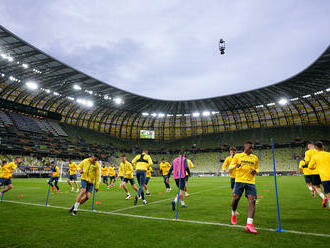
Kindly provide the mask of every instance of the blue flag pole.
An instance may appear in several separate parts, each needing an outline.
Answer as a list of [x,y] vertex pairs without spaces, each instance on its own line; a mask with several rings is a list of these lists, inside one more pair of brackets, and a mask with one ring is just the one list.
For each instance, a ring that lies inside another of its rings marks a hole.
[[286,232],[286,230],[282,229],[281,224],[280,215],[279,202],[278,195],[277,178],[276,170],[275,159],[274,145],[273,138],[271,138],[272,149],[273,163],[274,176],[275,184],[276,199],[277,205],[278,224],[278,228],[275,229],[276,231],[281,232]]
[[[48,205],[50,190],[50,186],[51,188],[50,182],[52,181],[53,175],[53,169],[51,172],[51,176],[49,181],[48,184],[49,184],[47,196],[46,203],[46,207]],[[56,157],[55,155],[54,162],[54,166],[56,166]]]
[[182,168],[183,158],[183,154],[181,158],[180,168],[179,185],[178,195],[177,202],[176,217],[176,221],[178,217],[179,202],[180,200],[181,182],[181,178]]
[[94,211],[94,205],[95,199],[96,185],[96,179],[97,181],[96,173],[96,169],[95,171],[95,179],[93,191],[93,198],[92,207],[91,211]]
[[3,201],[4,195],[4,193],[2,193],[1,197],[1,201]]

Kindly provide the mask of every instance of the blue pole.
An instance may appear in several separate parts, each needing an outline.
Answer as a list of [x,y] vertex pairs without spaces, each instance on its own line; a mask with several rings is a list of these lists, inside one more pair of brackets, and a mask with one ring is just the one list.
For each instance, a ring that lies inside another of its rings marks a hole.
[[[50,190],[50,185],[51,187],[50,182],[51,181],[52,181],[53,174],[53,170],[52,170],[50,179],[48,183],[49,185],[47,196],[46,202],[46,206],[48,205]],[[56,156],[54,159],[54,166],[56,166]]]
[[272,149],[273,163],[274,176],[275,184],[276,199],[277,205],[278,224],[278,228],[275,230],[281,232],[286,232],[286,230],[282,229],[281,226],[280,214],[279,203],[278,195],[277,178],[276,171],[275,158],[274,145],[273,138],[271,138]]
[[97,177],[96,176],[96,172],[95,174],[95,179],[93,191],[93,198],[92,207],[91,211],[94,211],[94,205],[95,197],[96,185],[96,181]]
[[176,217],[176,221],[178,217],[179,202],[180,200],[179,196],[180,198],[181,184],[181,179],[182,181],[181,177],[182,169],[183,155],[182,155],[181,160],[180,167],[179,186],[178,195],[177,202]]
[[3,201],[4,196],[4,192],[3,194],[2,192],[1,201]]

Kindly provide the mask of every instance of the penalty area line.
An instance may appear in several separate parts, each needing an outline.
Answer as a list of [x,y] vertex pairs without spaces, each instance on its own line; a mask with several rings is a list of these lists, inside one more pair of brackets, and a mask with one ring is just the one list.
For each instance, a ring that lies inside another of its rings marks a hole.
[[[178,219],[178,221],[175,221],[175,219],[166,218],[162,217],[158,217],[138,215],[121,213],[103,211],[95,210],[93,211],[85,209],[81,209],[78,211],[83,212],[87,212],[101,214],[120,216],[128,217],[145,219],[156,220],[171,222],[176,222],[206,225],[220,226],[224,227],[233,228],[244,228],[244,226],[240,225],[232,225],[224,223],[212,222],[202,221],[183,219]],[[4,200],[1,202],[8,203],[35,206],[50,208],[63,209],[68,210],[68,207],[49,205],[47,206],[42,204],[26,202],[13,201],[9,200]],[[286,233],[290,233],[300,235],[311,236],[326,237],[330,237],[330,234],[304,232],[292,230],[286,230]],[[258,227],[257,230],[267,231],[272,232],[277,232],[275,229]]]

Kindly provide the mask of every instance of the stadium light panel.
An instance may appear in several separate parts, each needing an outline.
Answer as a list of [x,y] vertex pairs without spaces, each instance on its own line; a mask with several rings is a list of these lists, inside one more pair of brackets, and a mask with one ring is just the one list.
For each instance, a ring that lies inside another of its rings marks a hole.
[[73,88],[76,90],[81,90],[82,89],[79,85],[75,84],[74,83]]
[[121,98],[117,97],[115,99],[114,97],[114,102],[118,105],[123,103],[123,100]]
[[28,81],[27,83],[26,81],[26,85],[29,89],[34,90],[38,89],[38,84],[32,81]]
[[290,99],[290,101],[296,101],[300,99],[297,97],[295,98]]
[[149,116],[149,113],[145,112],[143,112],[142,115],[145,116]]
[[281,99],[280,99],[278,103],[283,106],[284,104],[285,106],[288,102],[288,100],[284,98],[283,98]]
[[49,89],[45,89],[45,92],[49,94],[51,91]]
[[152,117],[156,117],[158,115],[156,113],[152,113],[151,115]]
[[28,64],[22,64],[22,67],[25,69],[29,68]]
[[165,116],[169,117],[173,117],[175,115],[171,114],[168,114]]
[[80,98],[79,98],[75,101],[80,104],[88,107],[92,107],[94,104],[92,101]]
[[274,103],[268,103],[267,106],[274,106],[276,104]]
[[69,96],[66,98],[72,101],[74,101],[74,98]]
[[330,90],[330,88],[327,88],[326,91],[329,92]]
[[159,112],[158,117],[161,118],[165,117],[165,114],[164,113],[160,113]]
[[219,112],[217,111],[212,111],[212,115],[219,114]]
[[53,92],[53,95],[57,96],[61,95],[57,92]]
[[308,98],[312,96],[310,95],[309,93],[308,95],[304,95],[303,98]]
[[191,115],[194,117],[199,117],[200,115],[200,113],[199,112],[195,112]]
[[181,114],[176,114],[177,117],[181,117],[183,115]]
[[5,77],[5,74],[2,73],[1,76],[4,77]]
[[201,114],[204,116],[210,116],[210,112],[209,111],[205,111]]
[[318,91],[313,94],[315,95],[323,94],[325,92],[322,90],[320,91]]

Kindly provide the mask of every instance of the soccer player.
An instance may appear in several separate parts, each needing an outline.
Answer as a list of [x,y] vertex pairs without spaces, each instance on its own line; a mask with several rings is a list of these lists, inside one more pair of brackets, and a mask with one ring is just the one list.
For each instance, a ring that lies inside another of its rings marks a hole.
[[7,186],[7,187],[3,189],[0,193],[0,197],[3,193],[7,192],[13,188],[12,182],[11,180],[13,172],[17,169],[17,167],[21,161],[21,159],[20,157],[16,157],[14,161],[10,163],[7,164],[4,160],[1,166],[0,179],[0,189],[1,189],[3,185],[4,187]]
[[114,166],[115,165],[111,164],[108,169],[109,170],[110,186],[110,187],[114,186],[116,176],[115,178],[115,174],[116,175]]
[[128,159],[124,153],[121,157],[122,161],[120,165],[123,169],[123,172],[124,178],[122,182],[122,186],[127,196],[126,199],[127,200],[131,198],[131,195],[127,187],[127,183],[130,182],[132,188],[137,192],[138,192],[138,188],[136,187],[135,182],[133,175],[134,170],[132,164],[126,160]]
[[[173,170],[173,177],[179,190],[179,197],[181,201],[181,206],[184,208],[188,207],[185,204],[184,199],[185,181],[185,177],[190,176],[190,171],[188,163],[186,157],[185,157],[183,152],[180,152],[178,157],[173,160],[172,164],[167,176],[167,182],[168,182],[172,172]],[[175,198],[172,202],[172,210],[175,211],[177,200],[178,202],[178,198],[177,194]],[[186,175],[186,171],[187,173],[189,175]]]
[[245,189],[245,195],[248,199],[248,213],[247,224],[244,230],[254,233],[258,233],[255,229],[253,224],[253,220],[255,212],[255,208],[257,195],[257,191],[255,185],[255,176],[259,171],[259,164],[258,157],[252,153],[253,146],[252,142],[248,141],[244,143],[244,152],[236,154],[233,158],[229,167],[229,170],[236,169],[236,174],[235,183],[232,202],[232,211],[231,224],[236,225],[237,223],[236,211],[241,197]]
[[77,216],[78,207],[83,204],[91,197],[93,189],[94,186],[97,193],[99,189],[100,180],[99,182],[100,172],[100,165],[98,161],[98,157],[95,155],[93,155],[89,158],[87,158],[82,161],[79,165],[79,173],[82,175],[81,180],[81,190],[79,194],[76,199],[76,201],[69,211],[70,212],[71,212],[73,216]]
[[101,169],[101,175],[103,183],[107,185],[108,189],[109,187],[109,178],[108,174],[109,176],[109,171],[108,166],[107,168],[103,162]]
[[[60,174],[58,166],[53,162],[55,161],[53,161],[50,163],[52,174],[48,183],[52,188],[52,191],[54,191],[56,187],[57,191],[55,192],[59,193],[60,191],[58,184],[58,182]],[[53,186],[53,182],[54,180],[54,184]]]
[[319,173],[326,197],[322,202],[322,205],[325,209],[326,205],[326,199],[328,202],[328,208],[330,211],[330,153],[325,151],[323,144],[321,141],[319,141],[315,143],[315,147],[318,152],[314,155],[313,156],[308,166],[309,169],[313,170],[317,169]]
[[311,170],[305,167],[305,165],[306,165],[304,160],[301,160],[299,163],[299,168],[300,170],[304,175],[305,182],[307,187],[312,195],[313,198],[317,197],[315,195],[315,191],[312,185],[311,176],[312,178],[311,174]]
[[231,147],[230,150],[230,154],[225,160],[222,166],[222,170],[230,173],[230,185],[233,193],[235,182],[235,177],[236,173],[235,168],[231,170],[229,170],[229,167],[231,162],[237,151],[235,147]]
[[135,197],[134,201],[134,205],[136,205],[139,197],[140,195],[141,197],[145,206],[147,203],[144,196],[144,191],[143,191],[146,178],[146,172],[153,164],[152,160],[147,150],[143,150],[143,152],[135,157],[132,161],[132,163],[136,170],[136,175],[139,185],[139,189],[136,196]]
[[[185,185],[185,197],[189,197],[190,196],[187,191],[187,187],[189,178],[191,176],[188,176],[188,172],[186,170]],[[194,166],[191,160],[187,158],[187,162],[190,170],[191,169],[194,167]]]
[[151,173],[153,169],[151,168],[153,167],[149,167],[146,172],[146,178],[144,186],[144,188],[146,191],[146,195],[149,196],[151,195],[148,189],[148,186],[147,186],[151,178]]
[[[322,200],[322,202],[324,202],[326,198],[322,192],[320,185],[321,185],[321,179],[318,171],[317,168],[313,170],[310,170],[311,174],[311,182],[314,189],[318,194]],[[309,163],[314,155],[318,153],[318,152],[315,148],[313,143],[309,141],[308,145],[308,149],[305,153],[304,161],[305,163],[304,168],[308,168]]]
[[76,187],[76,192],[79,192],[79,186],[77,180],[77,173],[78,167],[70,158],[69,163],[69,176],[67,180],[67,182],[72,188],[72,192],[74,191],[74,187],[72,183],[70,182],[73,181],[75,183]]
[[163,177],[165,186],[166,188],[166,192],[170,192],[171,190],[170,185],[167,181],[166,178],[168,177],[166,177],[171,166],[169,162],[165,161],[164,157],[161,161],[161,162],[159,167]]

